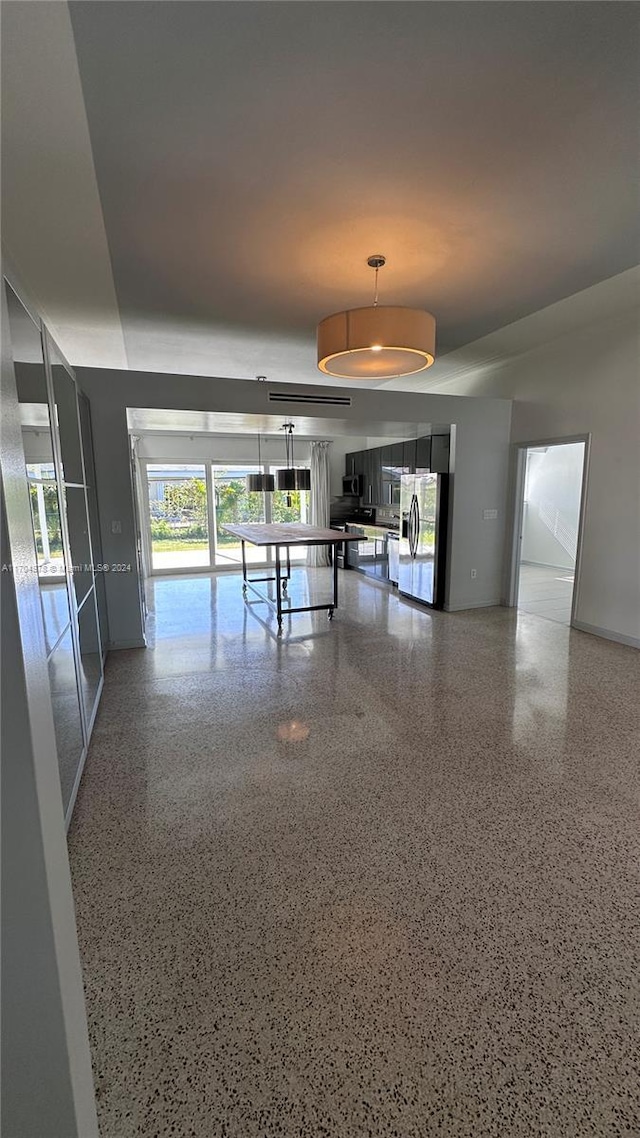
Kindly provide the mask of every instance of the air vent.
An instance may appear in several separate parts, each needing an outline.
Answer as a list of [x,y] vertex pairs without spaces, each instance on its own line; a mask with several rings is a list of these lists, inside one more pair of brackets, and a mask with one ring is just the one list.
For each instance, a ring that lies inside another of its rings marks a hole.
[[277,392],[269,392],[267,400],[271,403],[292,405],[290,404],[324,406],[331,406],[350,407],[352,402],[351,397],[345,396],[331,396],[319,394],[288,394]]

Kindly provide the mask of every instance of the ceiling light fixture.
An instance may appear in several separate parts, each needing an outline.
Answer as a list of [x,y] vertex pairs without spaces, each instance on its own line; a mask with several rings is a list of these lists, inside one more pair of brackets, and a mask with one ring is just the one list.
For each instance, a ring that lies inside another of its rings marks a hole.
[[[286,468],[276,471],[276,483],[279,490],[285,491],[289,494],[296,490],[310,490],[311,485],[309,468],[294,468],[293,434],[294,426],[293,422],[285,422],[282,428],[285,432],[285,442]],[[286,504],[291,505],[290,500]]]
[[258,465],[260,468],[260,473],[251,473],[246,476],[246,488],[248,492],[273,492],[275,489],[275,479],[274,475],[265,473],[262,467],[261,456],[261,436],[258,432]]
[[379,253],[368,257],[367,265],[375,270],[374,302],[372,306],[347,310],[332,314],[321,321],[317,329],[318,369],[327,374],[342,378],[359,379],[381,379],[414,374],[431,366],[435,359],[435,317],[427,311],[405,307],[378,306],[378,271],[386,264],[386,258]]

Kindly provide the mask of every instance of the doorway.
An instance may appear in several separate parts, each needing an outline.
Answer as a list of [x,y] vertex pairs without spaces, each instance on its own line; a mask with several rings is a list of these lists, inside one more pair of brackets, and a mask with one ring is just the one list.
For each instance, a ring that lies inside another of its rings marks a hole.
[[587,439],[573,439],[518,446],[516,516],[514,562],[512,577],[511,603],[520,610],[567,626],[571,625],[575,611],[581,525],[586,475]]

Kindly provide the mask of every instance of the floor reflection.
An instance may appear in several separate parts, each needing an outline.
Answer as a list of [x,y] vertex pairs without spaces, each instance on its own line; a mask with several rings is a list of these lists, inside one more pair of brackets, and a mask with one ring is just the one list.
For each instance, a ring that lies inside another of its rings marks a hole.
[[[196,1138],[374,1134],[379,1138],[439,1133],[456,1138],[487,1134],[524,1135],[565,1135],[640,1133],[637,1081],[626,1057],[638,1046],[637,985],[639,822],[638,765],[640,657],[635,651],[527,614],[499,608],[446,614],[427,610],[354,573],[340,575],[341,604],[331,625],[322,613],[295,616],[278,642],[268,613],[244,605],[239,574],[152,580],[151,649],[112,653],[69,840],[101,1130],[126,1138],[175,1132]],[[321,588],[311,575],[299,590]]]

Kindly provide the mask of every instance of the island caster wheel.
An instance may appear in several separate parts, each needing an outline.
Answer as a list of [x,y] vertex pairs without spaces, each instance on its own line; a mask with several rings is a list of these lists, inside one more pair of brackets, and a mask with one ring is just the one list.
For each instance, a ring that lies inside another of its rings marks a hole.
[[242,586],[242,591],[244,596],[246,596],[248,591],[247,586],[248,585],[244,584]]
[[278,636],[282,636],[283,629],[282,624],[280,621],[278,624],[278,630],[277,634]]
[[334,612],[333,608],[329,608],[327,612],[327,617],[329,621],[333,621]]
[[287,583],[288,582],[284,581],[282,583],[282,592],[285,593],[287,592]]

